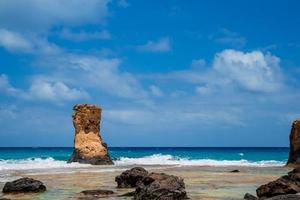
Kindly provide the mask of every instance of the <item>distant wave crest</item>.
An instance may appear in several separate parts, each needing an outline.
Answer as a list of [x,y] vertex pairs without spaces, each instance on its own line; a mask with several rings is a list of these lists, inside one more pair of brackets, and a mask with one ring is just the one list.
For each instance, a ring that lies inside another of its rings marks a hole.
[[154,155],[137,158],[133,158],[123,157],[115,161],[114,161],[116,165],[122,166],[127,165],[170,165],[193,166],[245,166],[262,167],[283,166],[284,162],[277,161],[273,160],[266,160],[254,162],[243,159],[239,160],[224,160],[202,159],[193,159],[181,158],[170,155],[154,154]]
[[[257,161],[257,162],[245,160],[246,159],[236,160],[225,160],[203,159],[191,159],[173,156],[171,155],[156,154],[137,158],[127,157],[121,157],[113,161],[116,166],[142,165],[166,165],[189,166],[242,166],[265,167],[282,166],[286,163],[280,161],[270,160]],[[88,164],[72,163],[68,163],[65,161],[60,160],[56,160],[51,157],[47,158],[32,158],[16,160],[0,160],[0,171],[7,170],[24,170],[47,169],[56,169],[79,168],[92,167]]]
[[[64,168],[79,168],[84,166],[81,164],[77,163],[67,163],[66,161],[56,160],[51,157],[47,157],[49,158],[32,158],[16,160],[0,160],[0,170],[18,170],[37,169],[45,169]],[[85,166],[90,166],[88,165],[84,165]]]

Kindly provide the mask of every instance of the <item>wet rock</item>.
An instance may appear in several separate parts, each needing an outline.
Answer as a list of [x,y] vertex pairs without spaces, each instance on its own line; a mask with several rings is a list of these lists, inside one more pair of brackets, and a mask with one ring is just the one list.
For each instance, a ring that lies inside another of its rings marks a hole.
[[230,173],[237,173],[241,172],[237,169],[233,170],[231,170]]
[[298,119],[293,122],[290,134],[290,149],[289,158],[287,164],[287,166],[291,167],[295,167],[300,166],[300,119]]
[[300,200],[300,195],[298,194],[289,194],[287,195],[281,195],[266,199],[267,200]]
[[300,170],[299,168],[293,170],[288,173],[288,175],[283,176],[276,180],[268,183],[259,187],[256,191],[258,197],[261,198],[268,198],[280,195],[293,194],[300,192]]
[[141,184],[137,186],[136,191],[134,196],[134,200],[176,200],[187,199],[187,197],[185,189],[185,185],[183,179],[179,177],[162,173],[150,173],[149,175],[142,180]]
[[100,190],[85,190],[80,192],[85,195],[100,196],[106,196],[114,194],[114,192],[110,190],[102,190],[98,189]]
[[74,112],[72,116],[73,118],[73,123],[75,130],[74,148],[73,153],[71,157],[68,162],[74,162],[87,163],[95,165],[109,165],[113,163],[108,153],[107,145],[103,141],[100,135],[100,131],[101,109],[95,105],[85,104],[78,104],[74,106]]
[[259,199],[255,196],[251,194],[247,193],[244,195],[244,200],[257,200]]
[[133,192],[128,192],[124,194],[119,195],[119,197],[127,197],[134,196],[135,195],[135,191],[131,191]]
[[4,186],[3,190],[1,191],[4,193],[14,193],[31,192],[42,192],[46,191],[46,187],[41,181],[35,180],[31,178],[21,178],[11,182],[7,182]]
[[137,186],[142,180],[142,179],[148,175],[148,171],[141,167],[135,167],[133,168],[125,171],[120,174],[120,175],[115,177],[115,181],[117,182],[117,187],[120,188],[132,188]]

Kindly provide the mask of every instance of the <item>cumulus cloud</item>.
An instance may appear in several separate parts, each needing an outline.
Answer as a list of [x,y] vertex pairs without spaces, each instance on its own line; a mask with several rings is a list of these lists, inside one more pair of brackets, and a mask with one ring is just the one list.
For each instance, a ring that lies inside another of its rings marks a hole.
[[274,56],[269,53],[265,54],[259,51],[246,52],[246,53],[240,51],[232,50],[224,50],[216,55],[213,63],[212,70],[213,76],[216,76],[216,84],[235,84],[242,88],[250,91],[265,92],[273,92],[279,90],[282,85],[282,80],[279,63],[280,63],[280,59],[278,57]]
[[28,97],[31,99],[36,99],[45,101],[58,102],[70,101],[75,100],[82,99],[86,99],[89,97],[87,93],[85,91],[79,90],[75,88],[71,88],[62,82],[49,82],[41,80],[35,80],[30,87],[29,91],[28,92]]
[[221,89],[236,88],[246,91],[255,92],[276,92],[283,88],[284,88],[284,76],[281,70],[280,63],[280,58],[277,57],[269,53],[264,53],[260,51],[243,52],[231,49],[226,49],[216,54],[211,65],[206,65],[205,60],[193,60],[190,70],[175,71],[165,74],[157,74],[147,77],[151,78],[162,79],[171,79],[186,82],[193,84],[199,84],[196,88],[196,92],[204,94],[204,93],[208,93],[217,88]]
[[77,88],[71,88],[62,82],[56,82],[39,79],[33,80],[30,87],[27,91],[22,89],[17,88],[11,85],[8,78],[4,73],[0,77],[0,91],[10,96],[14,96],[14,97],[32,101],[36,100],[50,102],[58,103],[62,103],[66,101],[72,101],[80,99],[87,99],[89,96],[85,91],[76,89]]
[[163,37],[156,41],[151,41],[153,40],[148,41],[146,44],[138,46],[137,49],[141,51],[150,52],[167,52],[171,51],[171,45],[170,38],[166,37]]
[[61,31],[60,36],[61,37],[68,40],[80,42],[80,41],[95,40],[106,40],[111,39],[111,35],[109,31],[105,30],[98,32],[90,32],[82,31],[82,30],[78,32],[71,31],[70,29],[65,28]]
[[66,25],[71,26],[75,26],[89,24],[93,24],[104,23],[106,18],[109,14],[108,10],[108,6],[109,0],[91,0],[83,2],[80,0],[65,1],[63,0],[45,0],[41,1],[37,0],[28,0],[24,1],[12,0],[2,0],[0,3],[0,26],[10,29],[17,30],[31,30],[47,30],[53,26],[62,26]]

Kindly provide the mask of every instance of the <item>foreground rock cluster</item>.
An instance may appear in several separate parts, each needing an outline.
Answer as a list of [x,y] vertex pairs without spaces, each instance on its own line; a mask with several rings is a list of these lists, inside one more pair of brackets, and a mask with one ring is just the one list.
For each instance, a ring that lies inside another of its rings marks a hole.
[[108,153],[107,145],[103,141],[101,137],[100,132],[101,108],[95,105],[87,104],[78,104],[73,107],[74,112],[72,116],[73,118],[73,124],[75,129],[74,150],[69,162],[74,162],[87,163],[95,165],[109,165],[113,163]]
[[276,180],[268,183],[257,188],[256,192],[257,196],[257,197],[254,196],[250,194],[246,194],[244,198],[245,199],[249,200],[262,199],[274,200],[293,199],[300,199],[300,195],[296,193],[300,193],[300,168],[296,168],[288,173],[288,175],[283,176]]
[[[123,197],[131,197],[135,200],[180,200],[187,199],[187,195],[185,189],[185,185],[183,179],[179,177],[162,173],[150,173],[142,167],[136,167],[125,171],[115,178],[118,188],[132,188],[136,189],[132,192],[126,193],[121,195],[117,195],[114,191],[108,190],[99,189],[91,190],[86,190],[82,191],[77,195],[78,199],[96,199],[100,198]],[[31,178],[23,178],[6,183],[3,189],[3,193],[23,193],[34,192],[34,193],[46,191],[46,187],[41,181],[35,180]]]
[[11,182],[7,182],[4,186],[2,192],[5,193],[23,193],[32,192],[36,193],[38,192],[42,192],[46,191],[46,187],[41,181],[35,180],[31,178],[21,178]]
[[176,200],[187,199],[187,195],[185,189],[185,185],[183,179],[179,177],[162,173],[149,173],[144,169],[140,167],[136,167],[131,169],[124,172],[120,175],[115,178],[119,188],[136,188],[134,192],[126,194],[124,196],[128,196],[132,195],[134,200]]

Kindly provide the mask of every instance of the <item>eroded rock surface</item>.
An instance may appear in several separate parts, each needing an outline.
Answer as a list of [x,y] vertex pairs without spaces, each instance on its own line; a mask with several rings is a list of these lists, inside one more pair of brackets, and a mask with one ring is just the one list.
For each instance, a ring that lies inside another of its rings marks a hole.
[[120,188],[133,188],[137,186],[142,180],[144,178],[148,175],[148,171],[141,167],[134,167],[133,169],[127,170],[123,172],[118,176],[116,176],[115,180],[117,183],[117,187]]
[[287,164],[287,166],[292,167],[299,167],[300,165],[300,119],[293,121],[291,132],[290,135],[290,149],[289,158]]
[[40,181],[30,178],[21,178],[11,182],[7,182],[4,186],[3,190],[1,191],[4,193],[17,193],[38,192],[42,192],[46,191],[46,186]]
[[259,198],[268,198],[278,196],[280,195],[295,194],[300,192],[300,167],[289,172],[288,175],[283,176],[276,180],[268,183],[259,187],[256,191]]
[[141,183],[137,186],[136,191],[134,197],[135,200],[179,200],[186,199],[187,195],[185,189],[185,185],[183,179],[179,177],[162,173],[151,173],[143,179]]
[[73,154],[68,162],[73,162],[88,163],[96,165],[104,165],[113,164],[113,163],[108,153],[107,145],[103,141],[100,135],[101,108],[97,107],[96,105],[84,104],[78,104],[73,107],[74,112],[72,116],[73,118],[73,123],[75,130],[74,149]]
[[256,200],[259,199],[255,196],[251,194],[247,193],[244,195],[244,200]]

